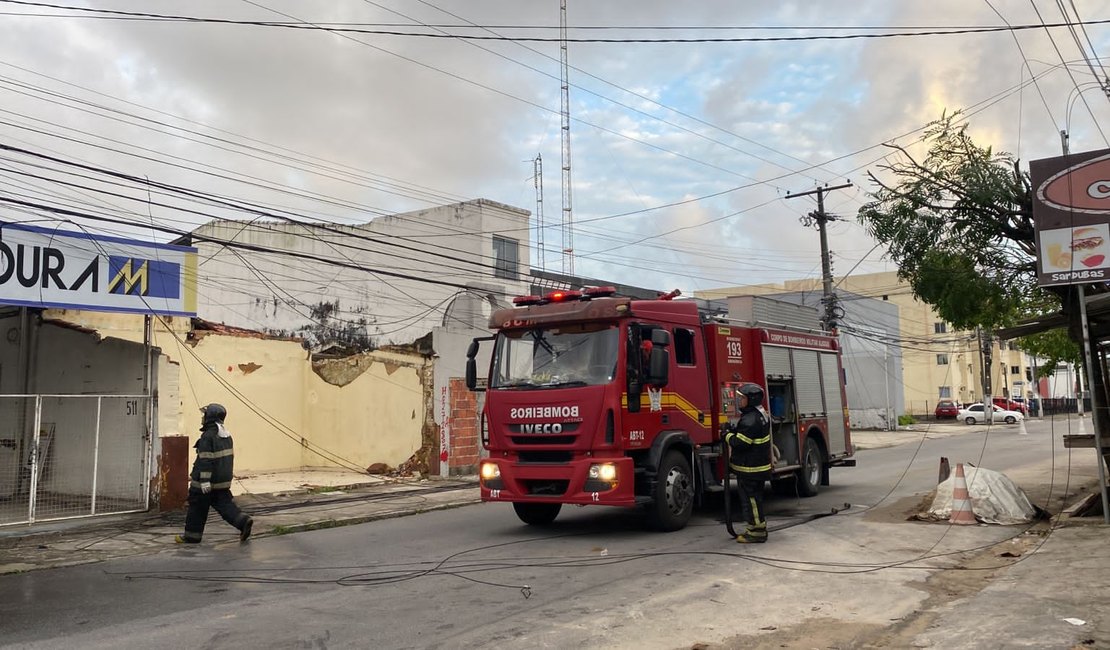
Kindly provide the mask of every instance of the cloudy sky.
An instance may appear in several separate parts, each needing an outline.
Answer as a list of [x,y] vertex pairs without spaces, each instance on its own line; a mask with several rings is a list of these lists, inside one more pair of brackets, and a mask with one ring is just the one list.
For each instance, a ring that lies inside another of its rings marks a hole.
[[[577,273],[639,285],[692,290],[820,275],[818,235],[798,219],[816,207],[812,197],[786,199],[787,194],[850,181],[854,186],[830,194],[825,207],[844,218],[829,231],[836,273],[892,270],[853,217],[869,191],[866,176],[889,152],[881,143],[912,144],[923,126],[946,111],[965,110],[976,139],[1027,161],[1060,153],[1059,130],[1069,130],[1073,152],[1110,147],[1098,124],[1110,133],[1110,102],[1097,85],[1098,56],[1110,56],[1110,24],[1092,24],[1073,34],[1065,28],[906,37],[745,42],[631,43],[630,39],[691,39],[837,36],[1063,22],[1061,6],[1084,21],[1110,20],[1110,1],[985,0],[768,2],[623,0],[569,0],[570,38],[626,42],[570,42],[574,240]],[[513,40],[558,37],[559,0],[244,0],[59,2],[57,6],[393,32],[501,37],[508,40],[473,40],[150,19],[0,1],[0,144],[343,223],[477,197],[535,210],[533,159],[542,155],[547,253],[532,264],[561,271],[559,43]],[[0,157],[0,193],[119,214],[123,201],[57,183],[59,165],[4,152]],[[189,230],[205,216],[142,209],[156,223]],[[25,220],[34,216],[7,208],[6,219]]]

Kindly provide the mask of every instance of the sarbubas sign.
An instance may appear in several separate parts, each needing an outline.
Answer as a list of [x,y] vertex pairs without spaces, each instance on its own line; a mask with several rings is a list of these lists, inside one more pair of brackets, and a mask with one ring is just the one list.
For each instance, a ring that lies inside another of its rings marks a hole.
[[0,304],[104,311],[194,316],[196,312],[197,261],[195,248],[10,223],[0,222]]
[[1110,150],[1099,150],[1034,161],[1029,164],[1033,191],[1033,212],[1037,246],[1038,285],[1042,286],[1099,283],[1110,280]]

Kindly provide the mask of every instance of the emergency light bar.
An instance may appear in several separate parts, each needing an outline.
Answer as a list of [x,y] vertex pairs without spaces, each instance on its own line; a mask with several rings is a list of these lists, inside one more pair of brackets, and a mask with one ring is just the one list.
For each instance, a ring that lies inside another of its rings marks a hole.
[[548,302],[564,302],[572,300],[579,300],[582,296],[582,292],[571,290],[561,290],[550,292],[544,296],[544,300]]
[[584,297],[588,299],[595,298],[613,296],[616,292],[616,288],[612,286],[604,286],[600,287],[592,287],[584,290]]
[[559,290],[550,292],[542,296],[532,295],[520,296],[513,298],[512,303],[518,307],[575,301],[579,300],[586,301],[596,298],[609,297],[616,294],[616,287],[608,286],[587,288],[582,291],[570,290]]

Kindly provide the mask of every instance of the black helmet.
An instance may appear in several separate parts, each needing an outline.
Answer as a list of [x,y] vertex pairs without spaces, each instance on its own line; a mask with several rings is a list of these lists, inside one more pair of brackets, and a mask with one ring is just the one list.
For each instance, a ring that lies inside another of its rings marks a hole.
[[213,422],[222,422],[225,420],[227,413],[226,408],[220,404],[216,403],[211,403],[199,409],[203,414],[203,421],[205,425]]
[[762,405],[764,398],[764,392],[763,388],[756,384],[752,383],[746,383],[737,388],[737,399],[741,395],[745,396],[748,401],[748,406],[754,408]]

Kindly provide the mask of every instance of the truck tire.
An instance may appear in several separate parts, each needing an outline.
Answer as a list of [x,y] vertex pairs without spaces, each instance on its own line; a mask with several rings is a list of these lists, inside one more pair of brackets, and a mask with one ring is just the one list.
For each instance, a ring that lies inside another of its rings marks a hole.
[[519,519],[526,524],[537,526],[542,526],[550,524],[555,520],[561,509],[561,503],[520,503],[514,502],[513,507]]
[[820,446],[813,437],[808,437],[803,448],[802,467],[798,470],[797,477],[798,494],[803,497],[811,497],[816,496],[819,490],[824,461],[824,455]]
[[664,455],[658,470],[652,503],[648,507],[648,519],[653,528],[666,532],[678,530],[686,526],[691,516],[694,499],[694,482],[689,462],[683,454],[676,450],[671,450]]

